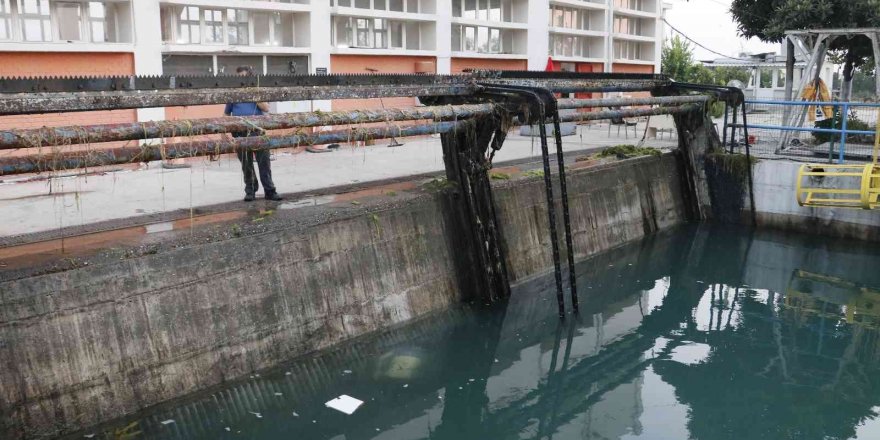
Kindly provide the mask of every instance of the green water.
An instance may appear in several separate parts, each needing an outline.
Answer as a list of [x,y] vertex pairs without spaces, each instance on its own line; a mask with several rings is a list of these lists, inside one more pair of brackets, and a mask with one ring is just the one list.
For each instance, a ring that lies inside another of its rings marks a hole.
[[[687,227],[603,254],[578,266],[581,313],[559,322],[551,276],[537,279],[518,287],[509,303],[490,309],[467,305],[312,356],[302,358],[238,382],[75,437],[94,433],[96,438],[121,438],[118,434],[137,433],[127,438],[167,439],[544,439],[880,439],[880,309],[880,255],[865,244],[726,228]],[[351,416],[326,408],[323,403],[344,393],[366,402]]]

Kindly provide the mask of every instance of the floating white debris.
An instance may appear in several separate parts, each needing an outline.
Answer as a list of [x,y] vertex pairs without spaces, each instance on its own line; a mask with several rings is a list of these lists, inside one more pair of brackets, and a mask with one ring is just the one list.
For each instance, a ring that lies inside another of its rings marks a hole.
[[476,379],[471,378],[467,381],[472,382],[476,381],[474,380]]
[[294,411],[293,413],[292,411],[292,415],[295,417],[299,417],[299,414],[298,413]]
[[281,396],[284,395],[280,392],[275,392],[274,395],[277,396]]
[[231,432],[231,428],[229,427],[225,427],[224,429],[226,430],[224,431]]
[[404,388],[408,388],[408,384],[404,384],[403,387]]
[[345,370],[344,369],[343,374],[352,374],[352,370]]
[[92,438],[96,435],[94,434],[87,434],[82,437],[86,438]]
[[288,376],[292,375],[292,373],[288,371],[288,372],[285,373],[286,376]]
[[377,432],[380,432],[380,429],[379,428],[375,428],[376,433]]
[[498,358],[494,359],[494,363],[498,363],[500,361],[497,359]]
[[252,414],[256,416],[256,418],[262,418],[262,417],[261,413],[257,412],[249,412]]
[[173,423],[175,423],[175,420],[173,419],[169,419],[159,422],[163,425],[167,425]]
[[348,415],[353,414],[363,403],[363,401],[347,395],[342,395],[325,403],[326,407],[342,412]]
[[312,420],[312,423],[317,423],[317,421],[316,420]]

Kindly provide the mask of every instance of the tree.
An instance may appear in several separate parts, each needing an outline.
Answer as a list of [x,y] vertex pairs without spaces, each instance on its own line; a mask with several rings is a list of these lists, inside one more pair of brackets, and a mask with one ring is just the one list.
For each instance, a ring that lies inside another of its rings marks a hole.
[[680,82],[690,82],[694,68],[693,50],[689,42],[676,35],[671,39],[666,41],[662,50],[661,57],[661,72],[674,79]]
[[[766,42],[782,42],[785,30],[795,30],[843,28],[863,28],[880,27],[880,0],[733,0],[730,11],[737,22],[740,35],[747,38],[756,37]],[[873,56],[872,42],[866,37],[862,35],[851,38],[837,38],[828,46],[832,59],[844,65],[844,82],[851,83],[855,69],[865,65]]]
[[714,78],[715,84],[725,86],[732,80],[738,80],[744,84],[748,84],[751,77],[750,73],[747,68],[720,66],[712,69],[714,73]]
[[726,85],[731,79],[737,79],[745,83],[749,80],[750,74],[746,69],[734,67],[721,67],[709,68],[694,60],[693,49],[689,42],[677,35],[666,41],[662,50],[661,63],[661,72],[679,82],[685,82],[703,84]]

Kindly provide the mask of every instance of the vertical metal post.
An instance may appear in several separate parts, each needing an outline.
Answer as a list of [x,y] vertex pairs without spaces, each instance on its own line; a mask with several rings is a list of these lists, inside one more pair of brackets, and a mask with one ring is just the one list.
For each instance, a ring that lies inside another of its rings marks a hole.
[[[732,122],[731,137],[729,147],[729,153],[733,154],[734,150],[734,146],[736,143],[735,138],[736,140],[737,117],[737,109],[738,108],[734,107],[732,118]],[[743,107],[745,107],[745,103],[743,101]]]
[[[828,163],[831,164],[834,162],[834,155],[835,137],[830,135],[828,154]],[[834,122],[835,114],[839,114],[839,110],[838,106],[833,106],[832,113],[832,121],[831,128],[834,129]]]
[[753,225],[757,226],[756,213],[756,209],[753,184],[753,173],[750,152],[750,145],[748,132],[745,101],[742,102],[742,111],[744,135],[746,156],[748,173],[747,173],[749,189],[750,204],[752,220]]
[[573,310],[576,314],[579,309],[579,305],[577,296],[575,267],[574,262],[574,250],[571,229],[566,176],[559,114],[557,108],[554,112],[554,127],[560,183],[561,199],[563,211],[563,218],[565,237],[567,249],[567,260],[569,273],[570,293]]
[[841,129],[841,137],[839,150],[838,155],[838,163],[843,165],[844,159],[844,152],[846,144],[846,139],[848,124],[848,119],[849,107],[848,103],[843,103],[842,107],[842,111],[841,118],[842,116]]
[[548,203],[548,214],[551,239],[552,254],[554,265],[554,272],[557,290],[558,311],[560,318],[564,318],[565,312],[562,278],[560,260],[557,229],[556,228],[556,218],[549,159],[549,154],[546,129],[545,116],[542,112],[539,122],[539,132],[541,139],[541,148],[542,154],[547,203]]
[[722,145],[722,150],[727,143],[728,121],[729,105],[727,101],[725,101],[724,112],[723,126]]

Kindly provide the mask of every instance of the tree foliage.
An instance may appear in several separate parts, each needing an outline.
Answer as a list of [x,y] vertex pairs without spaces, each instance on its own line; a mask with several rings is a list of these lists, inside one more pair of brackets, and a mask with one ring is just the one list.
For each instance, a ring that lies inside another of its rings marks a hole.
[[[756,37],[766,42],[779,42],[784,39],[786,30],[861,28],[880,27],[880,0],[733,0],[730,11],[737,22],[740,35],[747,38]],[[870,39],[864,36],[853,36],[852,38],[840,37],[834,40],[829,46],[832,56],[837,57],[837,61],[845,65],[844,74],[848,79],[852,78],[853,70],[868,63],[873,56],[873,51]]]
[[661,72],[679,82],[684,82],[704,84],[725,85],[735,78],[747,84],[750,77],[749,73],[746,69],[734,67],[719,67],[710,69],[695,60],[693,54],[693,48],[689,42],[677,35],[665,42],[662,52],[661,61]]

